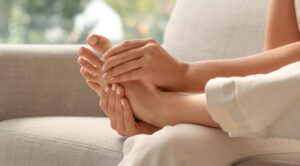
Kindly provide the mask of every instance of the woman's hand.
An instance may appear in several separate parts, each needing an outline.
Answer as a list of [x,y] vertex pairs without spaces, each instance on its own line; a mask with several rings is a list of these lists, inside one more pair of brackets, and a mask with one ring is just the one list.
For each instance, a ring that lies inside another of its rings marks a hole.
[[114,82],[123,82],[140,79],[153,83],[157,86],[163,89],[171,91],[177,91],[178,89],[182,89],[182,85],[185,74],[187,70],[188,66],[187,64],[177,60],[168,54],[155,40],[151,39],[144,39],[140,40],[134,40],[126,41],[120,44],[109,49],[104,55],[105,62],[103,66],[102,65],[103,77],[104,79]]
[[[105,62],[93,52],[89,49],[85,47],[81,47],[78,52],[80,56],[78,59],[78,64],[82,65],[81,66],[80,72],[81,74],[87,81],[91,81],[96,82],[101,85],[104,86],[109,82],[101,78],[103,73],[101,70],[102,66]],[[87,38],[87,42],[89,46],[99,53],[103,54],[113,46],[109,40],[103,36],[97,35],[92,35]]]
[[111,122],[111,127],[118,132],[119,135],[127,137],[133,136],[139,134],[151,134],[160,129],[157,127],[144,122],[140,121],[137,122],[134,117],[132,109],[130,105],[130,104],[126,98],[124,98],[124,89],[120,86],[116,84],[114,84],[111,86],[107,85],[106,87],[102,88],[96,83],[92,82],[88,82],[88,85],[98,93],[100,97],[100,100],[99,105],[105,113],[109,118]]

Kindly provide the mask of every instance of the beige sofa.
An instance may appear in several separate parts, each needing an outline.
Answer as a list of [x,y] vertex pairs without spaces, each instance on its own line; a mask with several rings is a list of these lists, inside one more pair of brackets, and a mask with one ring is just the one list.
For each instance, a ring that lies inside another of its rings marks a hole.
[[[99,108],[97,95],[88,88],[79,73],[79,67],[77,63],[77,50],[79,46],[65,45],[0,45],[0,162],[0,166],[110,166],[117,165],[122,158],[122,144],[125,138],[118,136],[116,132],[111,129],[108,120]],[[188,61],[211,59],[240,57],[261,51],[263,45],[265,20],[267,11],[267,0],[179,0],[171,18],[165,33],[165,41],[163,45],[173,56]],[[250,160],[237,160],[236,166],[267,165],[294,165],[294,162],[289,162],[287,157],[277,161],[272,161],[264,159]]]

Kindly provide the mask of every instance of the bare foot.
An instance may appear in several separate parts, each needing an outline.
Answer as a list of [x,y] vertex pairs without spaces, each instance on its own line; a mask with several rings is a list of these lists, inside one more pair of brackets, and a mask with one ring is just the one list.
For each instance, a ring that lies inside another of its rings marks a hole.
[[[160,103],[154,100],[156,94],[154,90],[157,88],[153,85],[145,82],[141,80],[136,80],[138,81],[134,81],[126,82],[121,84],[126,90],[125,96],[129,99],[130,103],[133,108],[135,117],[139,119],[143,120],[147,122],[152,122],[151,111],[155,110],[149,110],[150,106],[159,104]],[[103,64],[103,60],[101,59],[90,50],[82,46],[79,50],[80,58],[79,56],[78,62],[82,67],[80,71],[82,75],[86,80],[89,86],[99,94],[91,85],[92,81],[103,89],[106,85],[110,83],[102,78],[103,74],[101,68]],[[102,36],[98,35],[92,35],[87,39],[87,43],[94,49],[101,54],[104,54],[107,50],[113,46],[108,39]],[[152,98],[152,100],[141,100],[144,98]]]

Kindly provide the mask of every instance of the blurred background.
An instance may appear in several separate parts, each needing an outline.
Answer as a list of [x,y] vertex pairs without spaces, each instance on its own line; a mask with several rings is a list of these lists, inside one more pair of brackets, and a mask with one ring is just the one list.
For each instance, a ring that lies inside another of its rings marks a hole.
[[84,43],[87,36],[92,33],[96,33],[106,36],[115,44],[126,39],[132,39],[150,37],[155,38],[158,42],[162,43],[164,30],[166,26],[172,10],[177,0],[0,0],[0,43],[11,44],[80,44]]

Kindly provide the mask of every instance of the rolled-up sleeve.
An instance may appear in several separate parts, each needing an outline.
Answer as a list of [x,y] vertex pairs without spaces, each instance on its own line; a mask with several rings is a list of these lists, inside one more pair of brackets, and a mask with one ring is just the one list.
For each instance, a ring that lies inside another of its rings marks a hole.
[[267,74],[252,75],[245,77],[237,77],[217,78],[210,80],[207,84],[205,89],[207,102],[208,112],[216,122],[220,124],[221,128],[228,133],[232,137],[250,136],[257,137],[273,137],[300,138],[300,62],[296,62],[271,73]]

